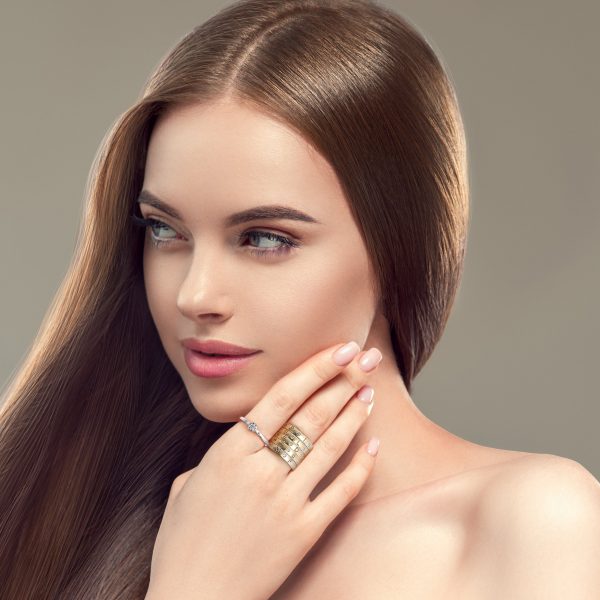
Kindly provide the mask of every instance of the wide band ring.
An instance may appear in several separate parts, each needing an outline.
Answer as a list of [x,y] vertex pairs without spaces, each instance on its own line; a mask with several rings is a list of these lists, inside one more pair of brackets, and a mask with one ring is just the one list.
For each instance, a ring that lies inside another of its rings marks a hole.
[[262,434],[255,423],[250,421],[244,417],[239,417],[247,426],[249,430],[257,434],[260,438],[263,444],[283,459],[292,471],[301,463],[311,450],[313,445],[309,438],[295,425],[289,421],[278,430],[273,436],[270,441]]
[[278,430],[271,439],[269,448],[283,458],[293,471],[311,451],[313,444],[309,439],[297,426],[290,422],[288,422]]

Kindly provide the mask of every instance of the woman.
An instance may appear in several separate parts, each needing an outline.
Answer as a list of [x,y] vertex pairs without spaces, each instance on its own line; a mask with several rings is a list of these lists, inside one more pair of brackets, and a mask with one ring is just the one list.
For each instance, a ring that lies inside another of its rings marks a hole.
[[[356,598],[590,598],[599,592],[600,494],[596,479],[578,463],[567,458],[486,447],[459,438],[427,419],[410,400],[411,385],[443,333],[461,276],[468,223],[468,182],[464,133],[454,90],[437,57],[419,33],[396,14],[366,0],[253,0],[234,3],[185,36],[154,71],[140,100],[118,120],[99,152],[89,181],[88,202],[75,259],[26,361],[5,396],[1,414],[0,463],[2,469],[0,591],[1,598]],[[293,464],[284,452],[280,427],[292,423],[306,444]],[[210,359],[193,350],[223,354],[234,350],[204,343],[212,339],[236,344],[252,358]],[[337,364],[331,355],[353,341]]]

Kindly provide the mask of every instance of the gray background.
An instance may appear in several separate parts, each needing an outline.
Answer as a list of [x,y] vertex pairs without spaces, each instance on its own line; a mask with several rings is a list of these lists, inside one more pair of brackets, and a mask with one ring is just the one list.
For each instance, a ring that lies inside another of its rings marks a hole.
[[[456,86],[468,137],[471,191],[471,220],[465,271],[454,309],[441,342],[414,384],[413,400],[430,418],[458,435],[489,446],[556,454],[573,458],[600,477],[600,454],[596,435],[600,415],[598,385],[600,215],[599,204],[600,147],[598,2],[571,1],[447,2],[389,0],[380,4],[391,6],[419,28],[438,53]],[[0,236],[2,292],[0,363],[0,383],[4,388],[28,350],[71,259],[82,214],[85,181],[99,143],[118,116],[135,101],[152,69],[183,35],[229,2],[127,1],[33,3],[2,2],[0,24],[1,97],[0,195],[5,232]]]

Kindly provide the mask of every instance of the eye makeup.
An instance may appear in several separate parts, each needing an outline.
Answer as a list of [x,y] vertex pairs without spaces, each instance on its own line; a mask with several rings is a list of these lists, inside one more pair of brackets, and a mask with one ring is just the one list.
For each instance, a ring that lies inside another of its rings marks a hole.
[[[270,231],[256,230],[247,230],[236,236],[238,242],[248,239],[267,239],[275,242],[279,242],[281,245],[270,249],[262,249],[250,246],[241,246],[247,247],[250,254],[263,258],[269,258],[289,254],[292,250],[301,246],[298,241]],[[135,226],[142,227],[150,231],[150,240],[154,247],[159,248],[172,245],[178,238],[172,238],[168,240],[159,238],[155,235],[154,230],[158,230],[165,229],[175,231],[171,226],[155,218],[142,218],[134,214],[130,214],[132,222]]]

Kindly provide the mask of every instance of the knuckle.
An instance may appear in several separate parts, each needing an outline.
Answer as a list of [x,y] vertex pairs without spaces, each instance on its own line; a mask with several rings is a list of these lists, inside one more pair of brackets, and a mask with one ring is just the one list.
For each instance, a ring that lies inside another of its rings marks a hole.
[[172,483],[169,494],[169,499],[172,500],[177,496],[190,476],[193,470],[194,469],[182,473],[175,478]]
[[320,407],[313,401],[308,403],[305,407],[306,416],[312,425],[319,429],[323,428],[327,425],[328,421],[328,414]]
[[294,404],[294,400],[292,396],[286,388],[278,386],[272,390],[272,403],[276,411],[283,415],[288,414],[293,408]]
[[322,517],[319,513],[322,512],[315,510],[311,505],[311,509],[306,511],[305,512],[300,521],[300,526],[301,530],[305,533],[314,531],[319,529],[321,523]]
[[191,474],[192,471],[187,471],[185,472],[180,474],[173,480],[172,487],[179,489],[182,487],[187,480]]
[[[231,452],[231,446],[227,447],[228,441],[225,437],[228,432],[225,435],[215,441],[212,446],[210,446],[203,456],[202,461],[204,468],[209,469],[213,472],[223,472],[224,469],[228,469],[234,461],[233,462],[234,453]],[[240,421],[240,425],[245,426]]]
[[276,456],[271,456],[271,451],[266,450],[264,454],[261,450],[257,455],[267,457],[268,467],[261,463],[259,470],[254,464],[254,468],[245,470],[249,476],[249,484],[256,486],[258,473],[262,474],[261,488],[269,497],[276,492],[278,492],[281,485],[281,469],[278,463],[282,460]]
[[271,500],[271,504],[270,508],[273,512],[277,519],[284,523],[287,523],[296,511],[296,504],[295,499],[291,497],[284,488],[286,486],[280,486],[278,494],[274,494]]
[[[281,485],[281,481],[280,474],[275,472],[274,470],[269,471],[271,472],[265,473],[264,477],[262,481],[262,491],[268,495],[266,496],[272,497],[278,490]],[[254,485],[255,487],[256,481],[256,477],[247,483]]]
[[319,379],[324,381],[328,381],[331,377],[331,373],[329,372],[328,365],[323,361],[315,361],[312,365],[313,370]]
[[343,450],[345,442],[338,434],[331,433],[331,430],[325,435],[321,437],[320,444],[321,448],[323,452],[330,456],[336,457]]
[[353,479],[349,478],[345,478],[341,481],[340,486],[341,492],[346,500],[349,502],[356,497],[359,491],[360,487],[357,482]]
[[178,489],[172,484],[170,489],[169,492],[167,500],[167,504],[172,504],[174,500],[178,493]]
[[367,378],[368,373],[362,371],[357,369],[348,369],[345,373],[346,378],[354,389],[357,389],[363,386]]

